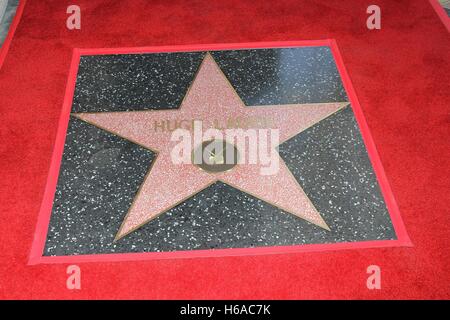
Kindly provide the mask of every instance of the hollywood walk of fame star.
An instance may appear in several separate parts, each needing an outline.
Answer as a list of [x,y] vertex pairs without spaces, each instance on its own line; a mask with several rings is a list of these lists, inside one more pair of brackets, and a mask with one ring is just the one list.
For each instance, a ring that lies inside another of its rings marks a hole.
[[[242,101],[210,54],[207,53],[196,76],[178,109],[113,112],[83,113],[72,114],[77,118],[149,149],[157,154],[140,187],[116,236],[115,241],[130,233],[216,182],[220,181],[271,204],[283,210],[322,228],[330,230],[282,159],[279,157],[279,169],[274,175],[260,175],[261,164],[237,164],[229,170],[210,173],[194,163],[174,164],[171,157],[173,146],[171,139],[172,132],[165,130],[152,130],[155,122],[174,121],[181,119],[201,119],[206,121],[211,118],[225,121],[230,118],[241,119],[269,118],[274,128],[279,129],[279,139],[281,143],[296,135],[346,106],[349,102],[333,103],[301,104],[257,106],[245,106]],[[274,152],[278,158],[278,152]]]

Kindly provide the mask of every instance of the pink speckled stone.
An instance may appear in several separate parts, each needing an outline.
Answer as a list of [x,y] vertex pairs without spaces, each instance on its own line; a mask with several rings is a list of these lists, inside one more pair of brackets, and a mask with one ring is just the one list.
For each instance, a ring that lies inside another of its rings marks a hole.
[[347,105],[348,103],[333,103],[257,106],[245,106],[214,60],[211,55],[207,54],[192,85],[178,110],[158,110],[123,112],[81,113],[75,114],[78,118],[159,153],[153,163],[116,237],[118,239],[131,232],[215,182],[219,180],[267,202],[323,228],[328,229],[327,225],[306,195],[281,158],[279,158],[279,170],[274,175],[260,175],[261,164],[238,164],[231,171],[218,173],[208,173],[193,164],[174,164],[171,158],[171,150],[177,142],[170,141],[171,132],[154,129],[155,120],[159,123],[168,120],[203,120],[203,131],[214,125],[212,119],[224,123],[231,118],[249,119],[264,118],[270,119],[270,127],[279,129],[281,143],[325,118]]

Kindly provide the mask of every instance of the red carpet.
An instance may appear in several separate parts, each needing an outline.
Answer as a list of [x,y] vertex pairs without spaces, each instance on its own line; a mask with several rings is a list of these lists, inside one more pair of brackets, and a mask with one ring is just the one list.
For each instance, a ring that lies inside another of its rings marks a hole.
[[[429,2],[424,0],[376,1],[382,10],[382,30],[370,31],[366,28],[366,8],[372,1],[220,1],[152,1],[118,1],[78,0],[82,13],[81,30],[70,31],[66,27],[66,9],[73,1],[28,0],[0,73],[0,162],[0,210],[0,298],[120,298],[211,299],[256,298],[298,299],[307,298],[450,298],[450,256],[448,246],[450,241],[449,180],[450,169],[449,128],[449,33]],[[414,247],[349,250],[330,252],[242,257],[80,264],[82,275],[82,290],[66,290],[66,264],[26,266],[47,176],[73,48],[115,47],[290,40],[312,40],[329,38],[336,39],[374,139],[406,227]],[[368,290],[366,286],[366,268],[373,264],[381,266],[382,290]]]

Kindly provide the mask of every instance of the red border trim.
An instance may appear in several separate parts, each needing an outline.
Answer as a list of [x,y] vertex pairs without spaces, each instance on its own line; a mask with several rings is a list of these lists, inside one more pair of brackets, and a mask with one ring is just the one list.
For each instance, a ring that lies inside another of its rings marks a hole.
[[26,2],[26,0],[19,0],[19,4],[16,10],[16,12],[12,22],[11,23],[9,28],[8,33],[1,47],[0,48],[0,69],[1,69],[4,62],[13,38],[16,29],[19,23],[23,13]]
[[[221,44],[148,47],[118,48],[74,49],[68,79],[63,106],[61,114],[49,173],[28,263],[32,265],[43,263],[63,263],[109,261],[128,261],[177,258],[212,257],[309,252],[317,252],[331,250],[412,246],[401,218],[400,213],[387,179],[361,108],[341,56],[335,40],[318,40],[316,41],[293,41]],[[366,147],[388,208],[398,240],[384,240],[322,244],[313,244],[303,245],[221,249],[139,253],[95,254],[64,256],[42,256],[45,244],[52,207],[66,135],[78,69],[79,60],[81,55],[97,55],[112,54],[170,52],[264,48],[297,47],[300,46],[326,46],[330,47],[345,88],[347,92]]]
[[438,0],[430,0],[430,3],[438,15],[439,17],[446,27],[448,32],[450,32],[450,18]]

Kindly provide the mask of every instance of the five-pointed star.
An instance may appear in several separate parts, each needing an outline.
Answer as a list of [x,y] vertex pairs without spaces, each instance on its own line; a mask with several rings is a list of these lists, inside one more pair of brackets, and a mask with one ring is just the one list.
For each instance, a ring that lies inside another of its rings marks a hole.
[[174,143],[171,139],[172,132],[165,130],[153,130],[155,123],[185,119],[207,120],[212,119],[226,120],[232,118],[247,119],[268,118],[275,128],[279,128],[279,138],[280,144],[285,141],[346,106],[347,102],[335,103],[301,104],[257,106],[245,106],[210,54],[207,53],[192,84],[178,109],[114,112],[82,113],[72,114],[77,118],[156,152],[157,156],[154,160],[116,236],[115,241],[121,238],[216,182],[220,181],[271,204],[283,210],[323,228],[329,230],[327,225],[277,152],[274,152],[279,159],[279,170],[273,175],[261,175],[261,164],[238,164],[229,171],[212,173],[203,170],[193,163],[174,164],[171,158],[171,153]]

